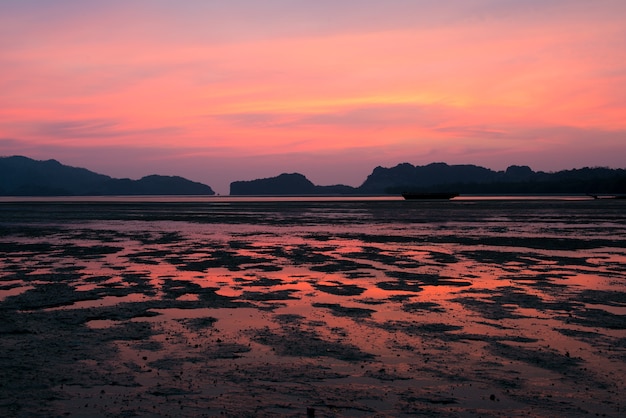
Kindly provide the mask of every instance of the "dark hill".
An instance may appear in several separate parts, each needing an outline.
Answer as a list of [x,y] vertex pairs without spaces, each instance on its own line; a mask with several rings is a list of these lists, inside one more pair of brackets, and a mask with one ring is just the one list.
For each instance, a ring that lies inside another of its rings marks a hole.
[[302,174],[296,173],[287,174],[283,173],[276,177],[260,179],[248,181],[235,181],[230,184],[230,195],[318,195],[349,194],[354,193],[354,188],[344,185],[322,186],[316,186]]
[[618,194],[626,194],[626,169],[586,168],[560,171],[555,173],[535,172],[528,166],[510,166],[504,171],[496,171],[473,165],[450,165],[443,163],[434,163],[423,166],[414,166],[408,163],[403,163],[391,168],[376,167],[359,188],[341,185],[331,186],[316,186],[301,174],[282,174],[276,177],[247,181],[239,181],[231,183],[230,195],[284,195],[339,194],[348,195],[352,194],[369,195],[399,194],[406,191],[419,192],[454,192],[464,194]]
[[60,195],[83,194],[87,191],[95,189],[99,185],[110,180],[109,176],[95,173],[85,169],[66,166],[55,160],[39,161],[20,156],[0,158],[0,194],[5,195]]
[[498,173],[485,168],[473,165],[457,165],[451,166],[444,163],[434,163],[424,166],[414,166],[408,163],[403,163],[391,168],[376,167],[372,173],[358,189],[363,194],[398,193],[403,191],[424,190],[429,190],[436,186],[459,183],[469,181],[482,183],[495,181]]
[[247,181],[235,181],[230,184],[230,195],[288,195],[309,194],[313,193],[315,189],[315,185],[304,176],[298,173],[290,173],[292,174],[283,173],[276,177],[259,179]]
[[171,176],[149,175],[138,180],[122,179],[112,179],[105,182],[96,190],[96,194],[105,195],[214,195],[213,190],[208,186],[201,183],[191,181],[178,176]]
[[626,169],[586,168],[560,171],[555,173],[535,172],[526,166],[511,166],[505,171],[496,171],[473,165],[450,165],[443,163],[435,163],[424,166],[414,166],[406,162],[391,168],[377,167],[361,186],[356,190],[363,194],[398,194],[404,191],[427,192],[453,192],[469,194],[508,194],[577,193],[612,193],[623,194],[626,190]]
[[0,195],[9,196],[29,196],[132,195],[213,195],[214,191],[209,186],[179,177],[162,176],[154,175],[145,177],[139,180],[121,179],[115,179],[105,175],[95,173],[83,168],[70,167],[62,164],[55,160],[39,161],[20,156],[0,157]]

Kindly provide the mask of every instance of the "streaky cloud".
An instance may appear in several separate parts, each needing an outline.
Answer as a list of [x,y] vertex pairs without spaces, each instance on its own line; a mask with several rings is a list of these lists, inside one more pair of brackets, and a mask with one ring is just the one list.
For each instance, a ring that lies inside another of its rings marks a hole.
[[136,136],[155,135],[155,134],[176,136],[186,132],[184,127],[169,126],[133,129],[128,128],[128,124],[121,120],[105,119],[78,119],[74,120],[50,121],[33,123],[32,130],[36,135],[51,139],[57,138],[61,139],[82,138],[106,138]]

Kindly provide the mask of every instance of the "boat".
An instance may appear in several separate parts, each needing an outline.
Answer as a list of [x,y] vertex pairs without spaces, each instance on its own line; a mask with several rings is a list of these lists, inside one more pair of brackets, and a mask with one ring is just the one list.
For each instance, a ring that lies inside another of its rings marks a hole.
[[603,196],[591,194],[586,194],[596,200],[603,199],[617,199],[621,200],[626,199],[626,195],[621,194],[615,195],[611,195]]
[[460,195],[458,193],[448,192],[427,192],[421,193],[407,192],[403,192],[402,197],[406,200],[436,200],[434,199],[443,200],[449,200]]

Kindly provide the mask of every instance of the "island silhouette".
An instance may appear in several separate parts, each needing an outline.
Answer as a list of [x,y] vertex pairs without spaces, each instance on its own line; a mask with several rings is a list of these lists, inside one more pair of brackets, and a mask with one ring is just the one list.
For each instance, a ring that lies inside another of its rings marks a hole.
[[317,186],[300,173],[284,173],[275,177],[246,181],[231,182],[230,195],[398,195],[408,192],[416,193],[477,194],[587,194],[591,195],[612,194],[622,194],[626,192],[626,169],[586,168],[560,171],[552,173],[536,172],[527,166],[510,166],[504,171],[497,171],[474,165],[449,165],[445,163],[433,163],[423,166],[414,166],[408,163],[403,163],[391,168],[377,167],[358,188],[345,185]]
[[[390,168],[377,166],[359,187],[340,184],[324,186],[316,185],[300,173],[284,173],[268,178],[235,181],[230,184],[230,196],[255,195],[399,195],[406,192],[422,193],[499,194],[586,194],[597,197],[605,195],[622,196],[626,193],[626,169],[614,169],[603,167],[590,167],[552,172],[533,171],[530,167],[513,165],[501,172],[471,164],[451,165],[441,162],[416,167],[409,163],[402,163]],[[150,175],[137,180],[114,178],[82,168],[66,166],[55,160],[38,161],[24,156],[0,157],[0,196],[92,196],[115,195],[215,195],[213,189],[208,185],[176,176]]]
[[115,195],[214,195],[215,193],[210,186],[198,182],[194,182],[178,176],[149,175],[138,180],[125,179],[117,179],[82,168],[72,167],[62,164],[55,160],[39,161],[22,156],[0,157],[0,195],[7,196],[92,196]]

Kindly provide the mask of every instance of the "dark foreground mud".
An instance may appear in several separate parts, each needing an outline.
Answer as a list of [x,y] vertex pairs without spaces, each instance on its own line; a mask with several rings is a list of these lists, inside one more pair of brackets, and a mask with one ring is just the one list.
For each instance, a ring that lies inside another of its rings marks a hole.
[[626,409],[626,202],[571,201],[453,201],[447,202],[360,201],[222,202],[205,203],[0,203],[0,416],[105,416],[306,416],[307,410],[317,416],[623,416]]

